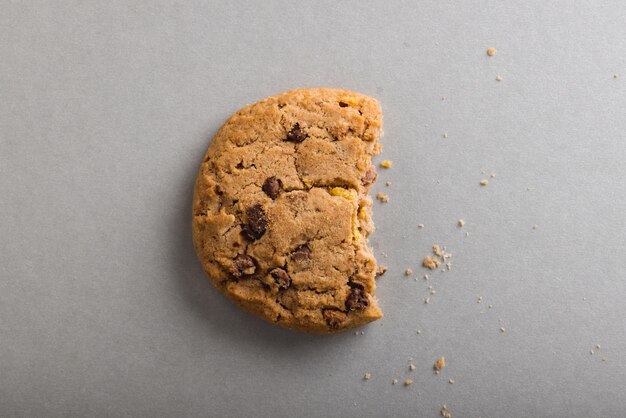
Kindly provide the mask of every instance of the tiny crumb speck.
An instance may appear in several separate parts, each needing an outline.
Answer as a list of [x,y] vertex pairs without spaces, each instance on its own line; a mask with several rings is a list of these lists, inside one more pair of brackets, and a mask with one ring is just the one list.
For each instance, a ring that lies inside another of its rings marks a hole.
[[440,411],[440,415],[444,418],[452,418],[452,413],[448,410],[446,404],[442,405]]
[[488,307],[489,309],[493,308],[493,305],[489,305]]
[[618,73],[614,73],[613,76],[614,79],[616,79],[620,76],[619,75]]
[[496,173],[494,172],[493,171],[490,175],[491,178],[495,178],[496,177]]
[[409,366],[408,367],[410,371],[414,371],[416,368],[417,367],[413,364],[409,364]]
[[491,47],[487,49],[486,52],[488,56],[492,56],[496,55],[497,51],[496,48],[492,47]]
[[381,193],[379,193],[376,195],[376,199],[383,203],[387,203],[389,200],[389,196],[385,194]]
[[598,350],[601,348],[600,344],[596,344],[595,348]]
[[505,327],[501,327],[500,330],[502,333],[506,332],[506,328]]
[[533,231],[534,230],[538,229],[539,225],[535,224],[532,226]]
[[390,181],[386,181],[385,185],[388,187],[391,186],[392,182]]
[[590,350],[590,354],[593,355],[594,353],[594,351],[592,350]]
[[416,332],[418,335],[421,334],[421,330],[417,330],[417,332]]
[[379,277],[383,276],[387,271],[388,270],[386,266],[381,264],[381,265],[378,266],[376,272],[376,276]]
[[436,269],[441,265],[441,261],[434,257],[426,256],[423,260],[422,265],[427,268],[431,270],[435,270]]
[[420,224],[417,225],[417,227],[421,229],[422,227],[423,229],[425,225],[420,223]]
[[455,380],[451,379],[449,379],[448,383],[451,384],[455,384]]
[[482,303],[483,298],[481,297],[483,296],[479,296],[477,300],[478,305],[479,304]]
[[431,298],[427,297],[425,298],[424,299],[424,304],[428,304],[430,303],[430,299]]
[[497,81],[502,81],[502,77],[499,75],[497,75],[495,79]]
[[483,186],[485,186],[489,184],[489,181],[487,179],[483,179],[480,181],[480,185]]
[[397,379],[393,379],[392,381],[392,385],[396,385],[398,382],[398,380]]
[[447,133],[443,133],[443,138],[445,138],[443,139],[448,138],[448,134]]
[[384,168],[390,168],[392,166],[392,162],[389,160],[384,160],[379,164]]
[[409,386],[413,384],[414,383],[412,379],[407,379],[404,381],[404,385],[407,386]]
[[428,274],[425,274],[423,277],[424,280],[429,280],[430,278]]
[[445,357],[441,356],[438,360],[437,359],[433,366],[435,370],[440,370],[445,367],[446,363],[445,361]]
[[407,268],[404,273],[407,276],[409,276],[413,274],[413,273],[412,269],[408,268]]
[[364,380],[369,380],[371,378],[371,374],[369,373],[365,373],[363,377]]
[[459,219],[458,221],[458,225],[459,227],[463,227],[465,224],[465,223],[464,219]]

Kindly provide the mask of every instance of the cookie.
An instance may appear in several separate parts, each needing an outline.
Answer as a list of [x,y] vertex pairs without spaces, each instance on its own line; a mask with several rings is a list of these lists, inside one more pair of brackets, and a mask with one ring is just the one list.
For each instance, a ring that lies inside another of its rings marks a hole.
[[365,324],[383,317],[374,295],[376,262],[366,240],[373,229],[371,214],[372,201],[368,192],[377,175],[370,159],[381,151],[378,139],[383,124],[379,102],[362,94],[336,89],[300,89],[273,96],[243,108],[228,119],[215,136],[202,162],[195,185],[192,228],[195,249],[210,280],[220,291],[244,309],[272,323],[289,328],[314,333],[334,333]]

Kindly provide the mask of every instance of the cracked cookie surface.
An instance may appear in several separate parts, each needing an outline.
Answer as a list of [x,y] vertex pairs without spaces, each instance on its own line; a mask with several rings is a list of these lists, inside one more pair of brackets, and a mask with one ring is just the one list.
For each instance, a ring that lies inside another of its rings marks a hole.
[[372,231],[370,187],[377,177],[370,159],[381,151],[378,139],[382,126],[381,108],[375,99],[357,93],[336,89],[300,89],[273,96],[243,108],[228,119],[215,136],[201,165],[195,185],[192,227],[194,246],[205,271],[214,285],[241,307],[274,324],[313,333],[334,333],[368,323],[383,316],[374,296],[376,261],[365,242]]

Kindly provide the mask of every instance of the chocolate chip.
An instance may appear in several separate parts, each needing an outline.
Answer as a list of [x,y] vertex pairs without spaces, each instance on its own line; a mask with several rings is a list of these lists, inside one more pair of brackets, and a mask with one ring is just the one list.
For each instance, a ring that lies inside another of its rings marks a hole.
[[289,276],[286,271],[280,268],[276,268],[272,270],[271,269],[270,274],[275,281],[279,288],[280,289],[286,289],[290,286],[291,282],[291,280]]
[[259,204],[255,204],[247,209],[246,213],[247,215],[247,223],[242,230],[242,234],[248,239],[252,241],[259,239],[264,234],[269,223],[266,215],[261,205]]
[[337,103],[339,104],[339,106],[343,108],[343,107],[347,107],[348,105],[347,103],[339,101],[341,102]]
[[361,180],[362,185],[365,186],[372,184],[376,179],[377,177],[377,173],[374,167],[370,166],[366,172]]
[[292,254],[292,259],[297,262],[302,262],[307,261],[309,260],[311,255],[311,251],[307,245],[306,244],[300,246],[296,248]]
[[215,185],[214,190],[217,195],[223,195],[223,191],[220,186],[220,185],[216,184],[218,185]]
[[240,278],[244,276],[248,276],[254,274],[256,271],[256,266],[255,262],[253,258],[247,255],[242,254],[238,254],[233,260],[232,269],[232,273],[236,278]]
[[346,308],[350,311],[360,310],[364,310],[369,305],[369,301],[366,294],[363,289],[357,288],[351,288],[350,293],[346,301]]
[[273,176],[266,179],[261,189],[273,200],[277,198],[280,192],[282,185],[282,181]]
[[332,329],[337,329],[342,323],[346,321],[347,317],[345,313],[335,310],[327,309],[322,311],[322,314],[328,325]]
[[308,136],[301,128],[299,124],[300,123],[295,123],[292,128],[287,134],[287,141],[289,141],[299,143],[303,142]]

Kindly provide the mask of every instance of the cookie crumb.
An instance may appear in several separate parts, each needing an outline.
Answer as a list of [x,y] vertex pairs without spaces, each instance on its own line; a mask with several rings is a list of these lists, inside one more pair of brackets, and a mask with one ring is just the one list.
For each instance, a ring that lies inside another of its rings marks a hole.
[[431,277],[427,274],[424,274],[423,279],[425,280],[429,280],[430,278]]
[[480,185],[483,186],[485,186],[489,184],[489,181],[487,179],[483,179],[480,181]]
[[488,307],[490,309],[494,308],[492,307],[494,306],[490,304]]
[[379,277],[383,276],[387,271],[388,270],[387,267],[381,264],[381,265],[378,266],[376,272],[376,276]]
[[386,181],[385,185],[388,187],[391,186],[392,182],[391,184],[391,181]]
[[426,256],[423,261],[423,266],[429,269],[434,270],[438,268],[441,264],[441,262],[436,258],[428,256]]
[[384,160],[379,164],[384,168],[390,168],[392,166],[392,162],[389,160]]
[[369,380],[371,376],[371,374],[369,373],[365,373],[363,377],[364,380]]
[[502,333],[506,332],[506,328],[505,327],[501,327],[500,330]]
[[600,344],[596,344],[595,348],[598,350],[601,348]]
[[424,228],[424,224],[421,224],[421,223],[417,225],[418,227],[418,228],[422,229],[420,228]]
[[483,296],[479,296],[477,300],[478,305],[479,304],[482,303],[483,298],[481,297]]
[[590,350],[590,354],[593,355],[594,354],[594,350]]
[[421,330],[417,330],[417,332],[416,332],[418,335],[421,334]]
[[499,75],[497,75],[495,79],[497,81],[502,81],[502,77]]
[[436,293],[436,289],[435,291],[434,289],[430,291],[430,295],[435,295]]
[[387,203],[389,200],[389,196],[385,194],[381,193],[379,193],[376,195],[376,199],[377,199],[383,203]]
[[607,359],[608,358],[604,357],[600,360],[603,362],[607,362]]
[[452,418],[452,415],[450,411],[448,410],[446,404],[442,405],[440,411],[440,415],[444,418]]
[[425,298],[424,299],[424,304],[428,304],[430,303],[430,299],[431,298],[427,297]]
[[496,177],[496,173],[494,172],[493,171],[490,175],[491,178],[495,178]]
[[407,268],[404,273],[406,275],[404,276],[409,276],[413,274],[413,273],[412,269],[408,268]]
[[397,379],[393,379],[392,381],[392,385],[396,385],[398,382],[398,380]]
[[539,226],[536,224],[535,223],[532,227],[533,231],[534,230],[538,229]]
[[434,366],[433,366],[435,370],[441,370],[444,366],[445,368],[445,357],[442,356],[442,357],[437,360],[434,364]]
[[441,250],[440,246],[438,244],[434,244],[433,247],[433,253],[439,257],[443,257],[443,252]]
[[468,237],[469,237],[469,232],[465,232],[465,236]]
[[409,386],[413,384],[414,383],[412,379],[407,379],[404,381],[404,385],[407,386]]
[[414,371],[416,368],[417,367],[413,364],[409,364],[409,366],[408,367],[410,371]]
[[492,56],[496,55],[497,51],[494,47],[491,47],[487,49],[486,52],[488,56]]
[[451,384],[455,384],[455,381],[453,379],[449,379],[448,383]]
[[465,223],[464,219],[459,219],[458,221],[458,225],[459,227],[463,227],[465,224]]
[[616,79],[620,76],[619,75],[618,73],[614,73],[613,76],[614,79]]
[[448,134],[447,133],[443,133],[443,138],[445,138],[443,139],[448,138]]

